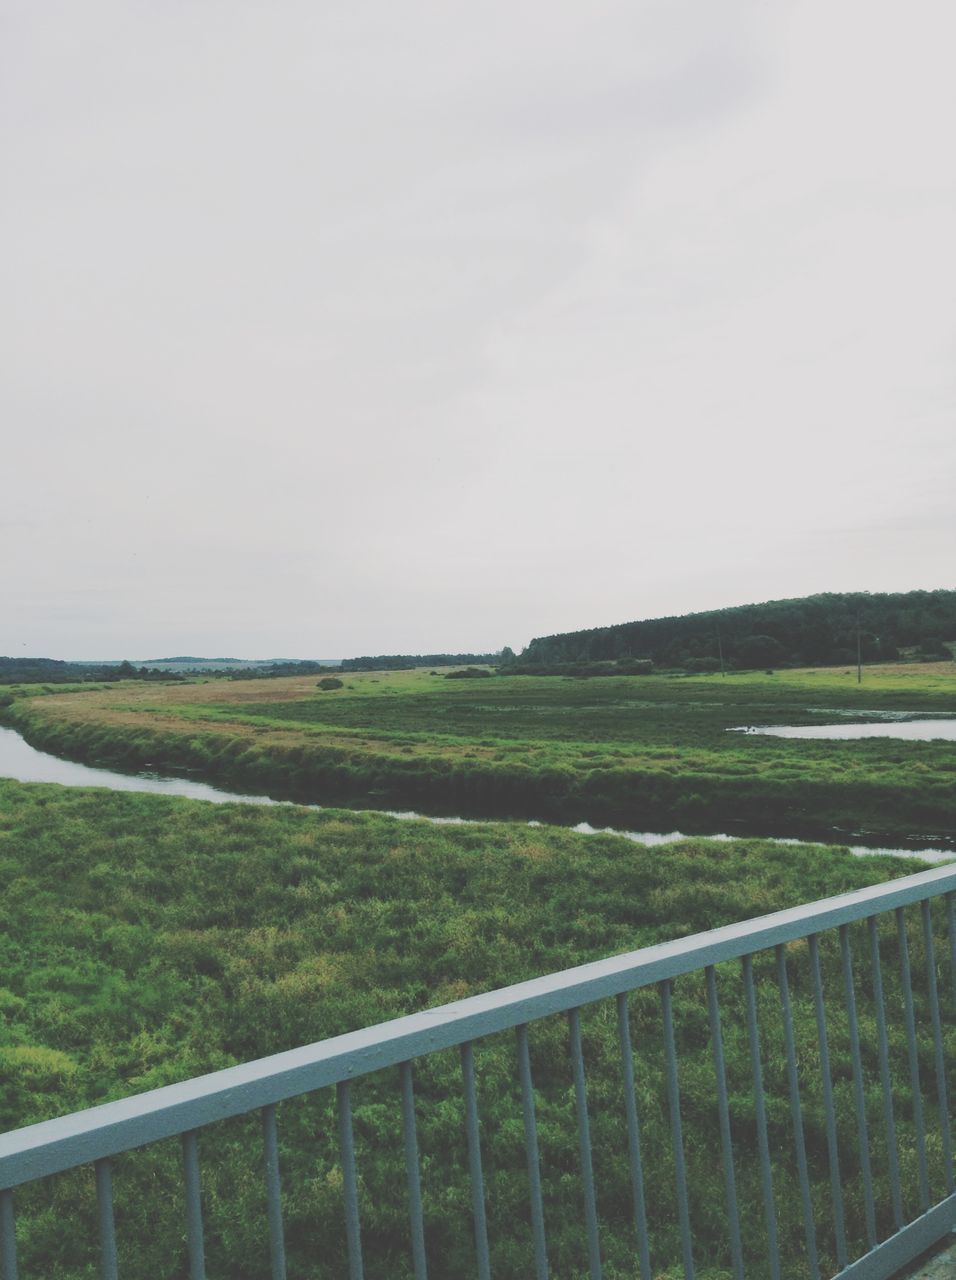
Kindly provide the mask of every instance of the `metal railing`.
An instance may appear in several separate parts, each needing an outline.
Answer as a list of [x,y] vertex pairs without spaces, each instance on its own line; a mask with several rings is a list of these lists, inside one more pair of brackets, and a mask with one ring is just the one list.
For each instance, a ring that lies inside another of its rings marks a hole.
[[[466,1274],[441,1253],[449,1236],[465,1237],[471,1275],[601,1277],[612,1249],[617,1275],[652,1276],[675,1264],[689,1280],[702,1265],[734,1277],[838,1274],[852,1280],[886,1278],[956,1228],[947,1041],[956,1031],[956,867],[945,866],[858,891],[560,972],[8,1133],[0,1139],[0,1255],[4,1280],[19,1280],[14,1189],[86,1165],[94,1169],[99,1267],[105,1280],[121,1274],[114,1195],[115,1156],[174,1137],[181,1141],[184,1233],[169,1273],[204,1280],[207,1263],[199,1136],[244,1113],[261,1113],[268,1260],[241,1273],[287,1276],[277,1104],[335,1088],[342,1274],[435,1277]],[[363,1151],[353,1124],[353,1091],[375,1073],[387,1072],[382,1097],[396,1090],[388,1069],[397,1067],[405,1186],[389,1184],[409,1222],[400,1242],[377,1226],[375,1248],[363,1254],[363,1218],[379,1208],[362,1184]],[[461,1166],[469,1188],[470,1218],[424,1199],[419,1128],[432,1103],[416,1096],[416,1077],[434,1056],[452,1049],[460,1054]],[[511,1032],[515,1119],[500,1142],[483,1121],[476,1049]],[[499,1214],[487,1186],[489,1145],[504,1163],[521,1147],[520,1165],[507,1169],[511,1198],[520,1172],[524,1212]],[[555,1062],[554,1034],[536,1066],[532,1032],[556,1015],[567,1016],[567,1059]],[[549,1154],[558,1115],[576,1124],[576,1169],[562,1147],[557,1171]],[[333,1257],[306,1239],[307,1275],[335,1274]],[[701,1204],[695,1181],[709,1159],[723,1202]],[[624,1171],[629,1185],[624,1201],[601,1192]],[[664,1231],[656,1208],[665,1192],[673,1207],[673,1222]],[[573,1231],[567,1220],[569,1178],[581,1208]],[[668,1138],[647,1149],[648,1120]],[[647,1041],[652,1011],[660,1037],[653,1052]],[[443,1212],[442,1238],[434,1248],[429,1234]],[[510,1232],[509,1249],[497,1254],[498,1232]],[[611,1095],[621,1107],[611,1123],[605,1111]],[[659,1079],[659,1104],[647,1091]]]

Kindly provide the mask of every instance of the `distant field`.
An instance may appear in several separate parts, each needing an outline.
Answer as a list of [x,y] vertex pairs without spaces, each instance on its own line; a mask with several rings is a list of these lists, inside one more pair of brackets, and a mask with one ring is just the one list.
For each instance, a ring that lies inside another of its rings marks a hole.
[[[0,1131],[597,958],[909,873],[920,864],[813,847],[697,840],[650,851],[622,839],[513,824],[438,826],[364,814],[200,803],[160,797],[0,782]],[[289,1275],[346,1275],[334,1102],[329,1090],[279,1107]],[[447,1051],[417,1065],[416,1087],[430,1275],[474,1275],[459,1061]],[[689,1184],[702,1277],[730,1280],[704,981],[697,973],[674,983]],[[522,1280],[532,1273],[527,1188],[513,1036],[484,1040],[476,1052],[494,1276]],[[208,1273],[229,1280],[261,1280],[268,1267],[258,1118],[250,1115],[201,1134]],[[565,1019],[553,1017],[531,1031],[552,1276],[575,1280],[584,1274],[574,1103]],[[367,1275],[405,1280],[409,1273],[397,1071],[387,1071],[352,1086]],[[634,1280],[634,1243],[614,1010],[605,1003],[585,1011],[582,1021],[606,1280]],[[127,1280],[186,1275],[179,1145],[172,1140],[117,1159],[115,1183],[121,1275]],[[632,997],[631,1012],[656,1277],[682,1275],[665,1095],[660,1004],[654,989]],[[17,1193],[22,1274],[52,1280],[93,1280],[97,1273],[93,1171],[88,1168]],[[755,1123],[739,964],[718,969],[748,1274],[761,1274],[764,1260],[758,1165],[752,1158]],[[757,960],[784,1280],[805,1275],[779,1010],[769,953]],[[864,1232],[846,1017],[841,1013],[839,955],[832,936],[822,946],[849,1237],[859,1252]],[[805,944],[794,944],[789,959],[797,1034],[807,1051],[803,1102],[814,1197],[824,1207],[829,1190],[824,1120]],[[875,1114],[879,1111],[876,1031],[860,975],[861,1036]],[[879,1126],[872,1131],[881,1231],[891,1215]],[[899,962],[891,926],[883,939],[887,1000],[897,1008]],[[891,1056],[900,1081],[908,1077],[903,1020],[891,1020]],[[920,1062],[931,1080],[933,1048],[919,988]],[[902,1159],[913,1167],[912,1124],[904,1101],[897,1114]],[[929,1152],[934,1195],[942,1182],[939,1129],[930,1125]],[[914,972],[924,972],[918,919],[910,930]],[[825,1275],[836,1270],[828,1231],[820,1231]],[[866,953],[863,926],[853,928],[858,957]]]
[[234,682],[218,680],[178,686],[125,685],[36,697],[23,686],[4,715],[36,745],[74,758],[131,768],[187,769],[221,783],[313,800],[475,815],[525,817],[634,827],[714,830],[740,822],[755,830],[813,833],[830,826],[904,834],[956,832],[956,748],[952,743],[895,741],[813,742],[727,734],[728,727],[777,723],[816,724],[873,711],[956,713],[956,664],[942,663],[868,667],[859,687],[855,670],[825,669],[728,676],[645,676],[604,678],[510,677],[455,681],[426,671],[350,673],[339,691],[320,692],[315,676]]

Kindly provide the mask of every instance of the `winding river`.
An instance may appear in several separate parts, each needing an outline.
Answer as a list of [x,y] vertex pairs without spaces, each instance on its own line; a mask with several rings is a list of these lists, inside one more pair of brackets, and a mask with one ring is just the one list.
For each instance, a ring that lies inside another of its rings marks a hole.
[[[16,730],[0,726],[0,776],[22,782],[40,782],[79,787],[101,787],[115,790],[164,794],[217,803],[225,802],[264,805],[288,804],[292,802],[264,795],[252,795],[230,792],[199,781],[151,772],[128,774],[69,761],[31,747]],[[888,847],[877,836],[834,832],[818,841],[846,846],[856,855],[883,854],[905,857],[917,857],[936,863],[956,859],[956,837],[913,837],[908,848]],[[596,828],[583,821],[570,828],[582,834],[615,834],[647,846],[664,844],[687,838],[686,833],[675,831],[668,832],[626,831],[609,828]],[[439,824],[457,824],[478,819],[432,816],[411,811],[377,810],[385,815],[404,820],[423,820]],[[743,834],[709,833],[705,836],[696,832],[696,838],[727,840],[742,838]],[[809,843],[805,840],[773,836],[768,838],[780,843]],[[309,805],[304,807],[319,809],[324,806]],[[849,845],[846,836],[856,842]],[[528,825],[542,825],[532,821]]]

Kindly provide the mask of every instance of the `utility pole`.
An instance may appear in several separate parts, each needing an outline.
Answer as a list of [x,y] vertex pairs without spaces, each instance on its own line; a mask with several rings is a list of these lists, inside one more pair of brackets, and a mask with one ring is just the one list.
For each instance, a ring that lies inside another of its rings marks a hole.
[[719,622],[717,624],[717,641],[720,665],[720,669],[722,677],[725,677],[726,673],[725,671],[721,637]]
[[861,627],[859,615],[858,614],[856,622],[857,656],[857,680],[858,686],[862,681],[861,642]]

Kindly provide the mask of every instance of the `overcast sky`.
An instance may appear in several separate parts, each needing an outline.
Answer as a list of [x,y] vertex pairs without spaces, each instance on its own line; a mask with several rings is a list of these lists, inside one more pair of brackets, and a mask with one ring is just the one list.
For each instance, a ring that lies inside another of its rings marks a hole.
[[342,657],[360,653],[518,649],[536,634],[826,590],[956,587],[956,79],[952,72],[956,14],[950,0],[754,0],[260,0],[0,1],[0,653],[98,659],[176,654]]

